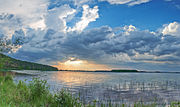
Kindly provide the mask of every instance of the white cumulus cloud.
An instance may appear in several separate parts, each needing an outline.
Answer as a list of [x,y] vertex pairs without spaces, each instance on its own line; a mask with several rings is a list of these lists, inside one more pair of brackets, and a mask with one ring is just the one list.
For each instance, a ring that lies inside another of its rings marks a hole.
[[162,31],[163,35],[169,35],[176,36],[180,36],[180,23],[176,22],[174,22],[167,25],[163,25],[165,26],[163,30]]
[[46,20],[45,22],[48,28],[51,29],[56,30],[54,31],[59,31],[66,32],[67,27],[66,22],[66,18],[71,15],[73,15],[76,11],[76,10],[72,8],[68,5],[63,5],[57,8],[55,8],[53,9],[48,11],[47,15],[45,16]]
[[69,28],[69,31],[80,31],[80,32],[84,30],[88,25],[90,22],[96,21],[97,18],[99,18],[98,10],[99,12],[98,6],[93,6],[95,7],[91,8],[87,5],[83,5],[83,14],[80,21],[76,23],[74,27],[73,28]]

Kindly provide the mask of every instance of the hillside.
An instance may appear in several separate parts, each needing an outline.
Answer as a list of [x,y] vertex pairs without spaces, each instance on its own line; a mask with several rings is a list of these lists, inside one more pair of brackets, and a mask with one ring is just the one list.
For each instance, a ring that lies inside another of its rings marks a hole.
[[54,67],[46,65],[45,65],[34,63],[29,62],[25,61],[21,61],[7,56],[0,53],[0,70],[34,70],[49,71],[57,71],[58,69]]

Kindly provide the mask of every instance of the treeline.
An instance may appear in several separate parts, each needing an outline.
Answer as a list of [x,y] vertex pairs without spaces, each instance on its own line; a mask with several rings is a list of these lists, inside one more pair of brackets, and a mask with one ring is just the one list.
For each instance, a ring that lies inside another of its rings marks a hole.
[[113,72],[140,72],[137,70],[110,70]]
[[0,70],[34,70],[49,71],[57,71],[58,69],[54,67],[46,65],[34,63],[25,61],[21,61],[7,56],[0,53]]

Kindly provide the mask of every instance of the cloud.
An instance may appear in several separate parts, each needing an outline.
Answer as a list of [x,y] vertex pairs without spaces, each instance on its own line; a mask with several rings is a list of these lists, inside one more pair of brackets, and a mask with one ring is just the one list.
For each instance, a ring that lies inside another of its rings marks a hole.
[[48,0],[22,0],[24,1],[20,0],[13,1],[11,0],[1,0],[0,3],[0,13],[6,13],[15,15],[21,18],[21,19],[23,23],[23,24],[27,24],[27,25],[31,23],[31,22],[35,22],[41,20],[42,16],[43,16],[47,9],[46,9],[48,4]]
[[99,12],[98,6],[93,6],[95,7],[91,8],[87,5],[83,5],[83,13],[81,14],[83,14],[80,21],[76,23],[74,27],[73,28],[69,28],[69,31],[77,31],[81,32],[82,31],[87,27],[90,22],[96,21],[97,18],[99,18],[98,10]]
[[46,28],[45,21],[43,18],[42,20],[40,20],[36,22],[32,23],[28,26],[30,26],[30,28],[38,30],[36,29],[42,29],[42,30]]
[[[38,50],[38,47],[36,50],[36,46],[32,47],[35,43],[43,45],[48,39],[53,38],[54,39],[63,36],[67,29],[66,22],[68,17],[73,15],[76,11],[76,10],[72,8],[67,5],[63,5],[58,8],[50,9],[52,10],[47,10],[47,7],[45,8],[43,3],[45,2],[40,1],[36,0],[38,1],[31,1],[32,3],[24,1],[19,1],[9,4],[12,5],[12,9],[16,7],[19,6],[19,2],[22,6],[18,7],[22,9],[22,12],[17,9],[13,10],[11,10],[10,6],[8,7],[1,8],[2,12],[0,14],[0,26],[1,42],[4,46],[1,46],[1,51],[6,52],[16,52],[13,50],[17,50],[23,46],[21,45],[27,45],[22,47],[24,47],[31,48],[29,49],[33,51]],[[30,7],[29,8],[29,9],[33,8],[37,8],[30,11],[25,9],[23,11],[24,6]],[[27,16],[27,14],[31,14],[31,17]],[[54,34],[52,37],[51,33],[54,32],[53,34]],[[35,7],[35,6],[39,6],[40,7]],[[6,12],[10,12],[11,13],[6,13]],[[38,11],[41,10],[43,11]]]
[[111,4],[126,4],[130,6],[138,5],[144,3],[150,2],[152,0],[98,0],[101,1],[106,1],[110,3]]
[[0,13],[0,26],[1,30],[0,31],[7,39],[11,38],[11,37],[14,32],[14,30],[21,28],[22,24],[23,26],[21,19],[20,21],[19,17],[14,16],[16,15],[5,13]]
[[58,63],[55,65],[53,65],[59,69],[64,70],[108,70],[109,69],[106,65],[96,64],[96,63],[84,60],[74,59],[76,60],[70,61],[72,60],[68,60],[64,62],[56,62]]
[[[56,31],[51,29],[45,31],[39,29],[39,31],[35,30],[30,30],[25,33],[28,35],[33,35],[26,39],[25,41],[21,48],[15,53],[10,55],[22,59],[29,60],[42,63],[53,62],[66,62],[69,58],[73,57],[77,59],[95,62],[98,64],[108,65],[115,68],[120,67],[131,68],[131,67],[145,69],[149,69],[148,66],[156,64],[160,66],[165,66],[165,64],[179,64],[180,62],[179,58],[180,54],[179,49],[180,51],[180,37],[177,36],[167,35],[164,36],[160,31],[152,33],[151,31],[145,30],[138,30],[135,26],[131,25],[127,26],[127,25],[118,29],[120,30],[117,34],[112,28],[108,26],[104,26],[97,28],[81,31],[83,32],[69,32],[65,33]],[[19,36],[17,35],[24,32],[20,31],[16,33],[17,37]],[[144,64],[144,68],[139,65]]]
[[[3,35],[1,38],[1,43],[4,44],[3,47],[0,48],[5,48],[0,50],[8,52],[9,51],[14,51],[14,52],[20,48],[24,40],[25,36],[29,36],[25,34],[27,28],[33,28],[37,29],[39,28],[43,29],[46,27],[44,23],[43,16],[46,14],[47,10],[48,0],[18,0],[14,1],[10,0],[1,0],[0,3],[0,29],[1,29],[0,33],[4,34]],[[20,36],[19,36],[18,32],[24,32],[19,34],[24,34]],[[17,37],[15,36],[16,34],[17,36]],[[6,40],[6,44],[5,42]]]
[[164,29],[162,31],[163,35],[169,35],[176,36],[180,36],[180,23],[176,22],[171,23],[166,25],[164,25]]
[[76,11],[76,10],[72,8],[68,5],[66,4],[67,5],[63,5],[57,8],[52,9],[48,11],[47,16],[46,14],[45,19],[46,27],[47,25],[48,29],[52,29],[56,31],[66,32],[67,29],[66,20],[68,17],[69,16],[73,15]]
[[91,2],[95,0],[74,0],[74,4],[78,6],[80,6],[88,2]]
[[98,0],[101,1],[106,1],[110,3],[111,4],[126,4],[132,1],[133,0]]
[[[0,26],[1,30],[0,29],[1,39],[1,44],[3,44],[1,47],[1,51],[6,52],[16,52],[13,50],[17,50],[22,47],[21,51],[41,52],[45,52],[53,49],[50,47],[58,44],[62,42],[64,37],[66,34],[69,27],[67,26],[67,22],[72,20],[72,19],[76,13],[76,9],[70,7],[70,6],[66,4],[58,7],[53,8],[49,10],[43,7],[41,12],[43,12],[38,15],[40,16],[35,16],[35,19],[39,19],[35,21],[33,17],[23,17],[27,14],[31,14],[32,16],[38,14],[39,11],[32,13],[37,10],[28,11],[30,10],[24,10],[23,12],[19,12],[18,9],[14,11],[11,10],[7,11],[9,8],[4,9],[3,13],[0,14],[0,22],[1,22]],[[91,9],[88,5],[84,5],[83,8],[83,14],[81,20],[77,22],[72,31],[80,31],[80,32],[87,27],[90,22],[94,21],[99,17],[98,12],[98,8],[99,7],[95,6]],[[19,0],[17,3],[12,3],[12,7],[15,7],[19,6],[19,2],[22,6],[18,7],[20,8],[24,8],[24,4],[26,6],[32,7],[31,6],[31,5],[25,4],[30,2],[22,2],[22,4],[21,4]],[[38,2],[32,1],[34,4],[39,4],[41,8],[40,2],[41,3],[43,2],[39,1],[36,1]],[[24,20],[25,18],[26,20],[25,22],[30,21],[32,22],[28,23],[24,23]],[[12,12],[10,13],[5,13],[7,12]]]
[[144,3],[150,2],[150,0],[139,0],[131,2],[127,5],[131,6],[138,5]]
[[[165,45],[166,42],[174,42],[168,40],[167,37],[163,39],[162,40],[160,35],[155,35],[152,33],[148,31],[140,31],[129,29],[130,28],[135,28],[131,25],[128,27],[126,26],[122,28],[129,28],[124,30],[123,32],[118,34],[114,34],[113,29],[107,26],[90,30],[84,31],[81,33],[77,33],[73,32],[67,33],[65,37],[64,35],[62,38],[49,38],[48,41],[45,41],[46,45],[46,47],[50,46],[57,45],[57,42],[54,41],[58,39],[64,40],[61,42],[59,42],[60,46],[55,48],[58,50],[61,50],[61,54],[66,54],[66,56],[71,55],[69,56],[73,55],[78,56],[82,58],[95,59],[99,57],[103,54],[115,55],[118,54],[126,54],[129,56],[134,56],[138,53],[139,54],[146,54],[144,53],[154,54],[156,54],[152,52],[158,52],[153,49],[155,49],[161,44]],[[38,48],[44,49],[44,45],[40,45],[44,43],[42,37],[41,39],[39,38],[38,40],[42,40],[42,42],[38,41],[37,42],[41,42],[40,43]],[[31,43],[32,47],[38,47],[36,41],[35,44]],[[52,33],[52,37],[56,34]],[[124,32],[128,32],[128,34],[126,33]],[[53,41],[53,45],[51,41]],[[34,46],[32,45],[36,45],[36,46]],[[49,31],[52,32],[54,31]],[[46,36],[41,36],[44,37]]]

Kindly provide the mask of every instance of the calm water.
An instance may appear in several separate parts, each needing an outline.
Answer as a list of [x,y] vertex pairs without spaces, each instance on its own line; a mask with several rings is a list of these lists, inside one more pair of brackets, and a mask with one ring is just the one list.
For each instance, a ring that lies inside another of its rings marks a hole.
[[63,72],[48,72],[28,71],[24,71],[22,72],[33,74],[35,74],[35,76],[31,75],[32,76],[26,75],[16,75],[14,80],[17,82],[18,80],[22,80],[27,79],[27,81],[29,81],[34,77],[39,77],[42,79],[47,80],[48,84],[50,84],[51,88],[51,92],[55,92],[63,88],[68,88],[75,96],[79,96],[79,92],[80,93],[80,97],[83,102],[87,103],[95,99],[100,102],[105,102],[111,100],[112,103],[122,103],[131,104],[137,102],[151,103],[154,102],[161,104],[167,104],[171,102],[172,101],[180,101],[180,74],[176,73],[123,73],[89,72],[67,72],[69,71]]

